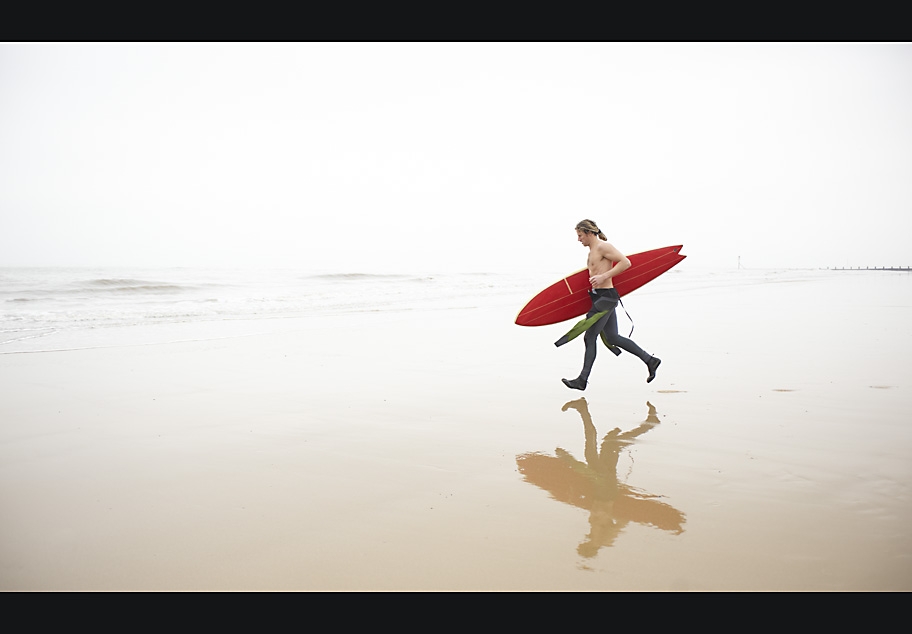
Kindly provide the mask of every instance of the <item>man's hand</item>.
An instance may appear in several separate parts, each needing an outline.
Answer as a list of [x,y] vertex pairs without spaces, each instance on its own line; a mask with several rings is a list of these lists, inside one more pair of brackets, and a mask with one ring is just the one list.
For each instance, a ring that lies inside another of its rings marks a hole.
[[595,275],[589,278],[590,284],[593,288],[598,286],[604,283],[609,277],[607,273]]

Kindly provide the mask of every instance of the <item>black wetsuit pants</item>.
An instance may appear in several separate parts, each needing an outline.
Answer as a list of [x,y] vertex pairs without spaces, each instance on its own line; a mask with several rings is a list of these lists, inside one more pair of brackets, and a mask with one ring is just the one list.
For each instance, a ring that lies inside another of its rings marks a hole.
[[640,358],[645,363],[652,357],[630,339],[619,335],[616,308],[620,300],[617,290],[613,288],[606,289],[595,289],[588,291],[592,302],[592,307],[585,318],[591,317],[600,312],[609,311],[584,333],[585,351],[583,368],[579,378],[587,381],[597,354],[597,345],[600,333],[604,332],[608,344],[616,346]]

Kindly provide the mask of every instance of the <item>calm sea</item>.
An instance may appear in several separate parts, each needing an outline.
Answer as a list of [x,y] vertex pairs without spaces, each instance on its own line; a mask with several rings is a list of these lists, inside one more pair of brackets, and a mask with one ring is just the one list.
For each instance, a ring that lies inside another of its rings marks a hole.
[[[416,274],[380,275],[363,273],[309,274],[288,270],[237,270],[170,268],[152,269],[30,268],[0,268],[0,355],[237,336],[273,329],[280,321],[340,314],[487,308],[502,310],[511,320],[522,305],[539,290],[569,273],[520,273]],[[732,285],[755,284],[833,276],[833,272],[815,270],[707,271],[681,265],[635,294],[718,291]]]
[[311,275],[287,270],[224,270],[175,268],[147,269],[29,268],[4,268],[0,270],[0,354],[47,351],[165,341],[171,337],[214,338],[251,332],[251,324],[269,329],[269,321],[363,312],[385,312],[471,308],[493,301],[512,304],[503,293],[503,288],[525,292],[543,279],[540,275],[517,290],[517,279],[495,274],[389,274],[344,273]]

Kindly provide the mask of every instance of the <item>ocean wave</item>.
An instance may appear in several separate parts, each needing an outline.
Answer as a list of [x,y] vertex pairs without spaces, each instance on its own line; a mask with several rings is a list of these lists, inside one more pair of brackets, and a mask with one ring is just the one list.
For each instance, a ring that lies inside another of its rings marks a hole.
[[299,278],[305,280],[340,281],[366,281],[383,282],[387,281],[398,282],[438,282],[451,279],[458,280],[486,278],[498,275],[485,272],[477,272],[462,274],[443,273],[387,274],[350,272],[352,273],[331,273],[310,275]]
[[151,282],[145,280],[128,278],[100,278],[98,279],[88,280],[84,283],[90,286],[112,287],[113,286],[138,286],[150,284]]
[[126,278],[102,278],[87,281],[80,285],[82,290],[89,290],[116,293],[161,293],[180,292],[193,289],[192,287],[173,283]]
[[363,273],[330,273],[326,274],[318,274],[304,277],[303,279],[311,279],[337,281],[345,281],[350,280],[354,281],[363,280],[399,280],[408,279],[413,276],[398,274],[385,274]]
[[115,287],[109,290],[118,293],[176,293],[191,290],[187,287],[175,284],[148,284],[144,285],[123,287]]
[[4,330],[0,330],[0,345],[4,345],[19,342],[40,338],[55,334],[58,330],[51,328],[45,328],[41,329]]

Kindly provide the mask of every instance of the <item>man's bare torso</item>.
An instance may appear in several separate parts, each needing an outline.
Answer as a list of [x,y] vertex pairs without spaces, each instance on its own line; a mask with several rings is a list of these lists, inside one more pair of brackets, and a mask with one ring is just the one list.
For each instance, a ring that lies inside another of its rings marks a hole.
[[[587,259],[587,267],[589,271],[590,277],[604,273],[608,271],[616,264],[600,253],[600,249],[592,246]],[[614,288],[613,280],[610,276],[604,283],[592,287],[595,288]]]

